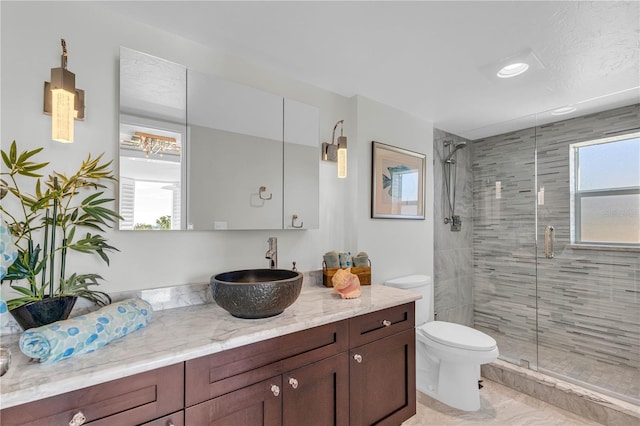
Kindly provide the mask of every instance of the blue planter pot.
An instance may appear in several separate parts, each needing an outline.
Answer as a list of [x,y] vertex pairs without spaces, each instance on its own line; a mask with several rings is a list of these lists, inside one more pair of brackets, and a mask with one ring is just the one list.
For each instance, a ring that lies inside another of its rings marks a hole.
[[62,296],[60,297],[46,298],[42,300],[31,302],[9,311],[21,327],[25,330],[38,327],[68,318],[78,297],[76,296]]

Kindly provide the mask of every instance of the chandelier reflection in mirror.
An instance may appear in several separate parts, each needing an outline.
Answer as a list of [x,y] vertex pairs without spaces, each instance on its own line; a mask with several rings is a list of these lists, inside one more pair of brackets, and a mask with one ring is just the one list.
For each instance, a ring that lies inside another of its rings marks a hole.
[[133,147],[142,150],[148,159],[150,154],[162,156],[165,153],[179,153],[181,148],[176,139],[171,137],[164,136],[141,132],[135,132],[129,140],[125,139],[121,140],[122,145],[126,147]]

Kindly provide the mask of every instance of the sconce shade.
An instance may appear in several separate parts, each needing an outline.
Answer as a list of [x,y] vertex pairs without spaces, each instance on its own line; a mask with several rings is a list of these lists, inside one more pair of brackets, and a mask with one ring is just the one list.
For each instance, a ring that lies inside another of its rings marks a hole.
[[344,136],[339,136],[338,139],[337,158],[338,178],[347,178],[347,138]]
[[52,140],[64,143],[72,143],[74,139],[74,120],[75,112],[74,108],[75,102],[75,75],[67,70],[62,68],[53,68],[51,71],[51,90],[52,136]]
[[43,109],[44,113],[52,115],[52,140],[65,143],[72,143],[74,139],[74,120],[84,120],[84,91],[75,88],[75,74],[67,70],[67,53],[65,40],[61,38],[62,54],[60,67],[51,69],[51,82],[45,82],[44,87],[44,102]]
[[[347,178],[347,137],[343,135],[343,124],[344,120],[339,120],[335,125],[333,129],[332,139],[331,143],[325,142],[322,145],[322,161],[337,162],[338,174],[338,178]],[[337,141],[337,145],[335,142],[335,134],[336,130],[339,125],[341,126],[340,135]]]

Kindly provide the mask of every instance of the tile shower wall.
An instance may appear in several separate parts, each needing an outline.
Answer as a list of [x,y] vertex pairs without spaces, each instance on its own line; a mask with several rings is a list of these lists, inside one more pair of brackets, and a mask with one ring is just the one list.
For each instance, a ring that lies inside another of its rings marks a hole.
[[[535,359],[535,353],[525,353],[538,338],[540,368],[552,371],[557,366],[549,354],[559,349],[565,354],[591,360],[593,364],[624,368],[631,375],[640,378],[640,254],[636,251],[617,251],[576,249],[570,245],[569,144],[636,131],[640,128],[640,104],[626,107],[475,141],[473,168],[474,233],[473,237],[475,325],[510,337],[510,347],[501,348],[501,352],[516,358]],[[537,138],[538,189],[544,187],[544,204],[538,206],[537,234],[541,245],[545,225],[553,225],[556,231],[556,257],[546,260],[542,249],[536,258],[535,236],[534,150]],[[536,337],[536,307],[539,333]],[[579,371],[565,373],[580,376]],[[518,347],[525,348],[522,353],[517,353]],[[536,288],[536,260],[537,264],[537,293]]]
[[[470,141],[438,129],[434,129],[434,251],[434,302],[438,320],[453,322],[473,326],[473,278],[472,245],[473,213],[472,202],[473,195],[471,163],[472,155]],[[449,225],[444,223],[444,218],[450,216],[444,178],[443,162],[449,151],[444,145],[444,140],[449,140],[456,144],[466,140],[467,148],[460,150],[456,153],[456,172],[457,176],[455,213],[462,217],[462,227],[460,232],[452,232]]]

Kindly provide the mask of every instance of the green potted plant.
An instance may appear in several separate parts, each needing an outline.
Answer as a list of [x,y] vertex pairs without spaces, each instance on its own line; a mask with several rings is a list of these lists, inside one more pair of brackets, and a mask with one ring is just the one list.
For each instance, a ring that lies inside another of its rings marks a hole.
[[[44,148],[19,153],[15,140],[8,151],[1,151],[3,164],[6,169],[1,171],[0,194],[2,201],[0,208],[18,252],[17,260],[8,268],[4,281],[21,296],[7,301],[9,311],[24,329],[35,327],[67,318],[77,298],[82,297],[100,306],[111,303],[110,295],[95,289],[102,277],[94,273],[67,273],[66,262],[69,251],[97,255],[109,265],[108,252],[117,250],[99,233],[110,227],[121,217],[115,212],[104,205],[114,200],[104,196],[102,181],[116,181],[110,166],[112,161],[102,162],[102,154],[96,158],[88,157],[71,176],[55,171],[45,178],[41,171],[50,164],[33,160]],[[33,189],[31,193],[21,189],[30,181]],[[85,235],[81,229],[88,230]]]

